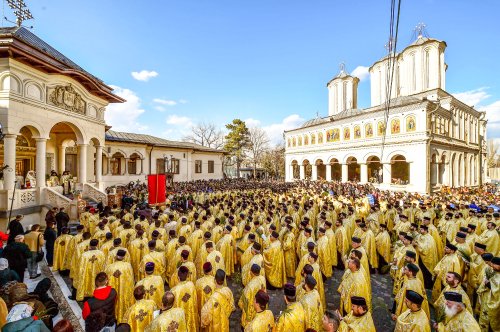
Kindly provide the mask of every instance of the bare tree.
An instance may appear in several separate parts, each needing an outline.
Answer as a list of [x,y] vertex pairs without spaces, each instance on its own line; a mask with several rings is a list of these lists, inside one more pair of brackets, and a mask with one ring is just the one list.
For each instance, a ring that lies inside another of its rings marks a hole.
[[262,128],[258,127],[253,127],[249,129],[249,140],[250,142],[248,150],[248,156],[250,160],[253,167],[254,178],[256,178],[257,172],[257,166],[260,162],[263,154],[268,148],[269,138],[266,132]]
[[285,175],[285,148],[284,144],[279,144],[274,147],[267,150],[263,155],[261,161],[261,165],[272,178],[277,179],[284,179]]
[[191,127],[191,134],[185,136],[182,140],[186,142],[189,142],[201,145],[209,148],[218,149],[222,149],[224,142],[224,132],[213,123],[208,123],[202,122]]
[[489,168],[494,167],[500,162],[498,153],[499,147],[499,143],[497,142],[493,139],[489,139],[487,143],[487,167]]

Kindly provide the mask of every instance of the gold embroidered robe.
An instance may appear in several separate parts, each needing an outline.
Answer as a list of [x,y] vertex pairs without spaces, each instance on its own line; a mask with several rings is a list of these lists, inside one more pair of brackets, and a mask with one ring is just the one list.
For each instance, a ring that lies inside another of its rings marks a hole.
[[197,297],[195,285],[190,281],[183,281],[176,286],[171,289],[171,292],[174,293],[175,299],[174,306],[178,308],[182,308],[184,310],[186,317],[187,332],[197,332],[199,325],[199,311],[197,307]]
[[300,302],[295,302],[289,304],[286,309],[282,312],[277,321],[274,332],[292,332],[290,331],[304,332],[306,328],[306,321],[304,308]]
[[153,300],[143,299],[138,301],[128,308],[123,317],[123,322],[128,323],[130,326],[132,331],[144,331],[146,327],[150,325],[150,324],[153,319],[153,313],[157,308],[156,304]]
[[105,272],[109,279],[109,285],[115,289],[117,293],[115,308],[115,315],[118,323],[122,323],[125,312],[134,302],[133,292],[134,290],[134,283],[133,270],[129,262],[118,261],[106,267]]
[[242,310],[241,324],[244,328],[251,321],[252,321],[255,315],[254,302],[256,293],[260,290],[266,290],[266,281],[264,276],[260,275],[258,276],[254,276],[250,281],[245,287],[238,303],[239,308]]
[[281,244],[278,239],[277,241],[272,242],[268,248],[264,252],[264,266],[265,274],[266,278],[270,284],[274,287],[278,288],[282,288],[286,281],[285,266],[284,257],[282,249]]
[[419,310],[413,313],[410,309],[408,309],[400,314],[397,319],[396,326],[394,332],[431,332],[430,324],[429,323],[429,319],[427,315],[423,310]]
[[176,331],[180,332],[183,331],[187,331],[186,318],[183,308],[172,308],[163,312],[154,319],[151,323],[145,330],[145,332],[169,332]]
[[305,316],[305,321],[306,329],[311,328],[317,331],[322,331],[322,320],[324,312],[323,306],[321,302],[320,296],[317,290],[313,289],[314,290],[307,291],[301,298],[299,302],[301,303],[304,310]]
[[201,310],[201,327],[204,332],[229,332],[229,318],[231,314],[235,309],[234,301],[232,291],[227,287],[217,287],[211,296],[204,305]]
[[145,288],[146,292],[144,299],[148,299],[153,300],[159,309],[162,305],[162,298],[165,292],[163,280],[161,276],[153,275],[147,275],[146,277],[136,283],[135,287],[141,286],[141,285]]

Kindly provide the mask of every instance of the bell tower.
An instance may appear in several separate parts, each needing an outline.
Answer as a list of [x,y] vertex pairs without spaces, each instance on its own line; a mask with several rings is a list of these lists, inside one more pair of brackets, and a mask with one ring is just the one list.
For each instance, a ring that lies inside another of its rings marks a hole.
[[357,91],[359,79],[348,74],[345,69],[345,64],[341,63],[339,66],[339,74],[327,83],[329,102],[328,108],[330,116],[334,115],[346,110],[357,108]]

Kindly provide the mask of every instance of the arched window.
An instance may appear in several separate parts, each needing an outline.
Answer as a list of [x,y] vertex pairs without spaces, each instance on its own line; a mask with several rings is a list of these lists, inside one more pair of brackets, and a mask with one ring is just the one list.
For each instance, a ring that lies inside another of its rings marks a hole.
[[302,146],[302,137],[299,136],[298,139],[298,146]]
[[137,153],[133,153],[128,160],[128,174],[133,175],[139,174],[138,171],[140,167],[140,163],[141,159],[139,155]]
[[293,143],[293,147],[297,146],[296,145],[296,138],[295,137],[292,139]]
[[291,141],[290,137],[287,141],[287,146],[290,147],[291,147]]
[[307,134],[305,135],[304,136],[304,143],[305,147],[307,145],[309,145],[309,138]]
[[124,166],[124,162],[125,158],[123,154],[119,152],[116,152],[112,157],[110,161],[111,175],[122,175],[122,171]]
[[316,138],[315,134],[311,134],[311,145],[314,145],[316,142]]
[[391,160],[391,183],[396,184],[404,185],[409,184],[410,178],[410,169],[409,164],[404,156],[400,155],[395,155]]

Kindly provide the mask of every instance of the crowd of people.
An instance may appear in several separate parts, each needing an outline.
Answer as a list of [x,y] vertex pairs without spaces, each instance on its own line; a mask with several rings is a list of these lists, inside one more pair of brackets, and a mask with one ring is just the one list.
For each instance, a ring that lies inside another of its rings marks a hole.
[[[52,269],[70,277],[73,285],[71,299],[82,302],[86,331],[230,331],[230,314],[241,309],[241,331],[374,331],[371,280],[374,273],[389,274],[393,281],[394,303],[390,311],[397,331],[500,331],[500,216],[496,210],[500,197],[494,186],[462,189],[444,189],[439,193],[428,195],[380,191],[371,186],[354,183],[298,182],[292,184],[222,180],[218,181],[199,181],[177,187],[165,205],[152,207],[140,201],[124,202],[123,206],[88,208],[81,215],[76,235],[71,235],[68,227],[61,223],[54,245]],[[335,287],[340,295],[339,304],[325,297],[325,284],[336,269],[343,272],[342,280]],[[286,309],[279,313],[268,310],[270,290],[281,292]],[[241,284],[241,295],[234,296],[229,284]],[[31,257],[36,257],[38,247],[30,247]]]

